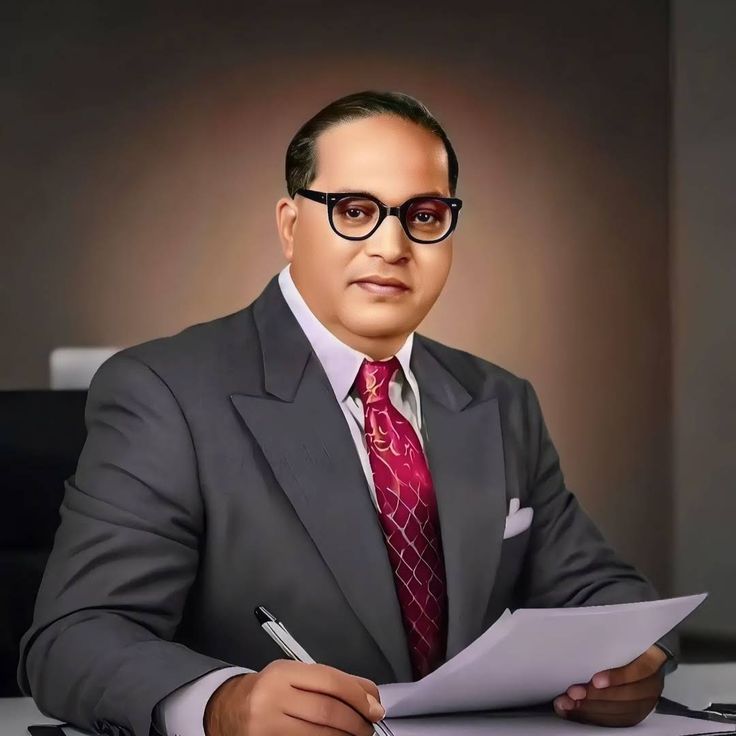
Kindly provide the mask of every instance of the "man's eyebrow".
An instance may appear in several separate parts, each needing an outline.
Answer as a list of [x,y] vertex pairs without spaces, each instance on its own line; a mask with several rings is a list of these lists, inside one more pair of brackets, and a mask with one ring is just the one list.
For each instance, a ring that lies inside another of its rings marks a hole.
[[[359,196],[365,196],[374,197],[380,200],[380,197],[371,192],[365,191],[361,191],[348,187],[343,187],[333,190],[336,192],[353,194]],[[433,190],[414,194],[407,198],[408,199],[416,197],[445,197],[445,194],[438,190]]]

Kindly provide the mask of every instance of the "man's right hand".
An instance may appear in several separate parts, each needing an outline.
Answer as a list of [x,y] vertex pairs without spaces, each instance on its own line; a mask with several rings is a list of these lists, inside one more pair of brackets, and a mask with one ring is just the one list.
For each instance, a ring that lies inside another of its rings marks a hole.
[[223,683],[210,698],[205,710],[204,725],[206,736],[336,736],[346,734],[357,736],[370,736],[373,732],[372,723],[382,719],[385,714],[376,683],[323,664],[309,664],[288,660],[275,660],[259,672],[236,676]]

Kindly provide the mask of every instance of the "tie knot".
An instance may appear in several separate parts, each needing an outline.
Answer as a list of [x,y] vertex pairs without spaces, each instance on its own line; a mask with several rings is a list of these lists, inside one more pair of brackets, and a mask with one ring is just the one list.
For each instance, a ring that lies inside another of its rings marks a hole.
[[373,361],[363,360],[356,379],[356,386],[364,406],[370,403],[388,400],[390,379],[401,366],[398,357],[394,356],[388,360],[382,361]]

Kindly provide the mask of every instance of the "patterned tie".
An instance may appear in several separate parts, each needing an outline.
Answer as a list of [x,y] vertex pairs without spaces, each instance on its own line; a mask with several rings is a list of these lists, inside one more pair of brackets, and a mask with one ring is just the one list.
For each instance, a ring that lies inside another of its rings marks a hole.
[[430,473],[419,438],[410,423],[394,406],[389,399],[389,382],[395,371],[402,369],[396,356],[386,361],[363,361],[356,380],[356,386],[363,402],[367,448],[375,486],[380,518],[407,634],[414,679],[425,676],[441,663],[445,655],[447,610],[445,574],[436,501]]

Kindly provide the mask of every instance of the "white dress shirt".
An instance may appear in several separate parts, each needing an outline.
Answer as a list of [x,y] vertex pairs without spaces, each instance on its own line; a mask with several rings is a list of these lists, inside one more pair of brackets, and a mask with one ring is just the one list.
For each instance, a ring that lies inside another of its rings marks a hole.
[[[364,435],[364,412],[362,402],[354,383],[362,361],[373,359],[342,342],[320,322],[310,309],[295,285],[290,273],[290,263],[279,273],[278,282],[285,299],[321,363],[343,412],[360,459],[374,505],[377,509],[375,488]],[[222,683],[234,676],[255,671],[244,667],[226,667],[209,673],[178,689],[163,699],[154,710],[154,726],[166,736],[204,736],[203,718],[208,699]],[[389,400],[410,421],[424,448],[425,442],[418,385],[410,367],[410,361],[414,333],[411,333],[396,355],[404,372],[396,371],[389,384]]]

